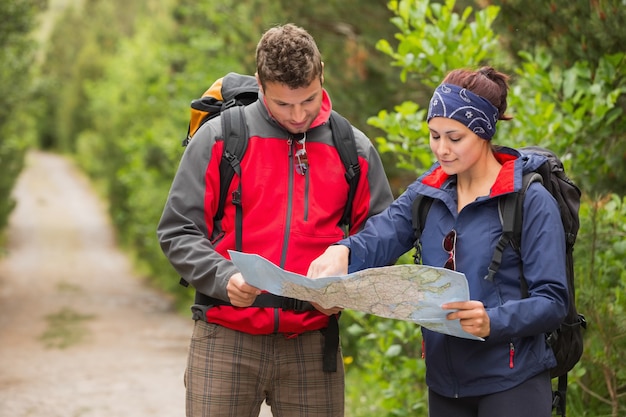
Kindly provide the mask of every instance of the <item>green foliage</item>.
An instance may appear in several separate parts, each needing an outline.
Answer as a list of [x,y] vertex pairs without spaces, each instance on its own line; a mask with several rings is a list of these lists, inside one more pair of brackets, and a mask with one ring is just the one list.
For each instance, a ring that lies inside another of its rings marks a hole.
[[626,120],[623,116],[624,110],[620,103],[626,101],[626,54],[620,53],[604,56],[595,64],[585,61],[578,61],[568,68],[556,67],[548,51],[539,50],[536,54],[521,52],[522,66],[515,71],[517,76],[509,98],[509,110],[515,117],[511,123],[500,123],[499,142],[515,146],[522,146],[532,143],[550,147],[565,160],[567,169],[585,191],[601,194],[612,191],[623,194],[626,190],[625,170],[626,154]]
[[[110,56],[102,70],[104,75],[102,79],[86,82],[84,87],[89,105],[86,110],[92,122],[92,130],[85,130],[79,135],[76,147],[79,162],[84,169],[102,182],[110,204],[110,211],[123,243],[134,251],[143,264],[149,266],[150,276],[172,277],[165,271],[173,271],[162,255],[155,238],[155,226],[160,216],[170,183],[182,152],[180,141],[183,129],[177,130],[175,120],[183,125],[184,113],[174,117],[176,101],[175,79],[171,77],[168,48],[157,49],[149,46],[154,42],[165,42],[166,25],[171,24],[166,10],[153,10],[150,19],[137,19],[133,37],[120,41],[115,56]],[[157,280],[158,286],[172,292],[180,292],[176,279]],[[159,276],[153,271],[160,271]]]
[[[554,102],[556,112],[550,114],[550,119],[542,119],[538,111],[532,123],[538,128],[562,114],[567,117],[549,124],[554,128],[556,122],[563,125],[555,131],[554,143],[566,142],[574,144],[566,150],[576,157],[573,165],[584,188],[601,193],[616,192],[622,195],[626,192],[626,142],[624,138],[626,122],[621,114],[626,110],[626,96],[623,91],[625,75],[624,45],[626,41],[626,33],[623,29],[626,22],[626,5],[623,0],[583,1],[557,0],[509,0],[501,3],[501,12],[493,25],[502,36],[513,59],[517,59],[526,71],[529,63],[527,51],[545,51],[534,53],[533,59],[540,68],[538,78],[554,85],[539,86],[534,83],[520,88],[537,89],[538,101]],[[571,108],[559,104],[560,93],[570,102]],[[592,119],[595,123],[588,124],[586,119]],[[539,107],[545,108],[544,103],[538,103]],[[561,88],[563,82],[569,87]],[[546,137],[552,133],[544,131]]]
[[[429,136],[428,125],[424,122],[426,117],[426,109],[422,109],[414,102],[406,101],[394,108],[395,112],[391,113],[385,110],[381,110],[376,117],[369,118],[368,123],[386,132],[386,137],[376,137],[379,153],[393,153],[398,160],[397,167],[408,170],[415,170],[415,166],[426,167],[432,163],[432,157],[429,149],[424,146],[417,145],[418,141]],[[414,143],[418,146],[410,146]]]
[[32,104],[29,100],[33,73],[31,69],[35,58],[36,46],[31,37],[31,32],[36,21],[36,13],[44,6],[44,2],[36,0],[5,0],[0,3],[0,59],[0,165],[2,172],[0,179],[0,234],[6,227],[9,216],[15,204],[11,196],[12,189],[24,164],[25,153],[33,137],[33,129]]
[[433,88],[441,82],[442,75],[455,68],[475,65],[485,61],[498,45],[497,38],[490,27],[497,16],[499,8],[493,5],[477,12],[467,6],[460,15],[454,11],[456,0],[446,0],[444,4],[418,0],[410,1],[393,1],[389,2],[389,8],[397,15],[391,20],[400,32],[395,36],[399,42],[396,52],[385,39],[378,41],[377,48],[394,59],[391,64],[402,68],[401,77],[405,81],[410,73],[418,77],[421,83]]
[[624,261],[626,254],[626,198],[613,194],[605,197],[585,200],[580,212],[581,228],[575,249],[578,310],[585,314],[589,325],[585,335],[585,350],[579,372],[583,374],[577,381],[570,397],[574,415],[596,416],[601,415],[621,416],[626,414],[626,405],[623,388],[626,383],[626,370],[623,365],[623,353],[626,349],[626,325],[623,318],[626,313],[626,268]]
[[[25,163],[25,155],[28,148],[29,138],[24,136],[29,120],[24,120],[23,115],[19,115],[14,119],[0,126],[0,166],[2,167],[2,176],[0,176],[0,236],[1,238],[6,228],[10,214],[15,206],[15,202],[11,194],[18,177]],[[0,238],[0,247],[3,247],[3,240]],[[24,123],[22,126],[17,126],[20,121]]]
[[151,5],[144,2],[84,0],[81,7],[67,7],[52,31],[41,70],[41,80],[37,94],[41,102],[42,113],[50,116],[41,120],[40,127],[40,146],[65,152],[74,152],[76,144],[76,139],[81,132],[91,129],[93,121],[85,110],[89,105],[89,98],[85,90],[89,81],[101,78],[107,58],[114,55],[120,39],[133,36],[136,16],[141,13],[152,14]]
[[[626,24],[626,5],[623,0],[605,0],[583,1],[559,0],[509,0],[500,2],[501,10],[499,17],[494,23],[494,28],[506,38],[507,47],[514,55],[521,51],[529,51],[541,46],[550,51],[556,65],[563,67],[568,67],[578,61],[597,62],[604,55],[623,52],[626,41],[626,32],[623,28]],[[491,1],[480,0],[479,3],[491,3]]]
[[40,2],[33,0],[11,0],[0,3],[0,18],[3,23],[0,27],[0,99],[3,103],[0,107],[0,126],[6,125],[14,113],[14,107],[16,103],[22,104],[28,96],[31,73],[30,68],[34,60],[35,44],[30,35],[35,22],[37,7],[41,7]]
[[[421,334],[417,325],[406,321],[383,320],[373,316],[351,311],[345,313],[341,321],[342,345],[347,372],[347,406],[351,417],[380,416],[427,416],[427,388],[424,381],[425,364],[421,354]],[[378,393],[374,398],[369,393]]]
[[455,0],[447,0],[444,5],[427,1],[390,1],[389,6],[396,16],[391,20],[400,31],[396,36],[399,42],[396,50],[384,39],[377,42],[377,47],[392,58],[392,65],[402,68],[401,76],[403,80],[414,78],[420,81],[426,89],[422,98],[423,108],[414,102],[405,102],[395,107],[392,113],[382,109],[376,117],[369,118],[368,123],[384,131],[387,135],[375,137],[381,153],[393,152],[398,161],[398,167],[417,173],[421,172],[432,163],[432,155],[428,143],[429,132],[425,119],[427,104],[433,88],[440,83],[447,72],[455,68],[479,66],[489,60],[493,60],[498,46],[498,38],[490,28],[498,13],[498,7],[492,6],[476,12],[470,7],[466,7],[461,14],[455,12]]

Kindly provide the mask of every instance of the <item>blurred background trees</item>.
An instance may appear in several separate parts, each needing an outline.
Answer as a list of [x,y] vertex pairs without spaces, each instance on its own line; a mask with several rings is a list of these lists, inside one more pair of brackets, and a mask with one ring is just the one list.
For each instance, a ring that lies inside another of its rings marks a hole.
[[15,204],[10,194],[24,161],[24,154],[29,144],[35,144],[32,127],[33,119],[29,116],[28,109],[31,105],[32,95],[33,66],[38,46],[32,35],[37,23],[36,17],[45,6],[45,2],[40,0],[24,0],[20,1],[3,1],[0,5],[0,81],[0,168],[2,172],[0,179],[0,236],[7,223],[8,217]]
[[[334,107],[372,138],[382,154],[388,176],[397,195],[432,162],[424,116],[432,90],[450,69],[490,64],[512,75],[509,109],[515,120],[501,124],[495,142],[512,146],[538,144],[555,150],[564,160],[568,172],[585,192],[576,257],[579,308],[590,320],[584,357],[570,377],[569,414],[573,416],[625,415],[626,371],[618,358],[626,347],[626,329],[623,323],[626,277],[623,261],[626,250],[626,139],[626,57],[625,4],[623,0],[579,1],[558,0],[358,1],[351,0],[319,2],[254,0],[214,2],[183,0],[48,0],[4,0],[1,5],[0,114],[0,230],[4,227],[12,206],[10,193],[29,147],[70,154],[93,179],[108,204],[121,242],[153,284],[176,295],[185,309],[192,294],[178,285],[178,279],[158,247],[154,230],[182,151],[181,142],[186,132],[190,102],[227,71],[253,73],[255,46],[262,32],[274,24],[293,22],[308,29],[317,40],[325,60],[326,88],[330,91]],[[347,312],[341,322],[348,375],[347,404],[348,416],[427,416],[420,330],[413,324]]]

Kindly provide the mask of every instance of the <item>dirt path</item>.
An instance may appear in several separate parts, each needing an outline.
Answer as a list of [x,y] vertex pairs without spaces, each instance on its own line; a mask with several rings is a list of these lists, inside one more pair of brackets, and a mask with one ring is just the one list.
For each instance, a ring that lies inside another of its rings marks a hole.
[[184,415],[184,390],[182,381],[192,321],[175,313],[166,297],[146,286],[133,272],[127,257],[115,245],[112,230],[105,209],[95,196],[88,181],[71,163],[61,157],[33,151],[13,193],[19,204],[12,214],[8,236],[8,252],[0,261],[0,417],[175,417]]

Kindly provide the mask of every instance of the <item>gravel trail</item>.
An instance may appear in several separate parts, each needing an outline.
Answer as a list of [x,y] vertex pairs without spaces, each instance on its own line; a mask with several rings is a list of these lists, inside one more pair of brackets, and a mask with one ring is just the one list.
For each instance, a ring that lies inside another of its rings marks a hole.
[[[182,382],[192,321],[189,317],[177,314],[166,296],[150,288],[136,275],[126,254],[116,247],[113,231],[105,207],[95,194],[88,180],[70,161],[58,155],[35,151],[28,154],[26,166],[13,193],[18,203],[11,217],[8,232],[7,252],[0,257],[0,417],[184,417],[184,388]],[[260,415],[270,415],[266,407]]]

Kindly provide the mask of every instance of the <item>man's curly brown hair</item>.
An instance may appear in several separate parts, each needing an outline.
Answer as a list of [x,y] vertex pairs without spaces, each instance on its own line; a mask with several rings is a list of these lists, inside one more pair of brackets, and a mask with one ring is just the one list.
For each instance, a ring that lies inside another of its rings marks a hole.
[[316,78],[322,79],[323,67],[321,55],[313,38],[306,30],[292,24],[288,24],[281,26],[277,26],[270,29],[263,35],[257,46],[256,53],[257,71],[262,87],[268,82],[274,82],[286,85],[292,89],[307,87]]

